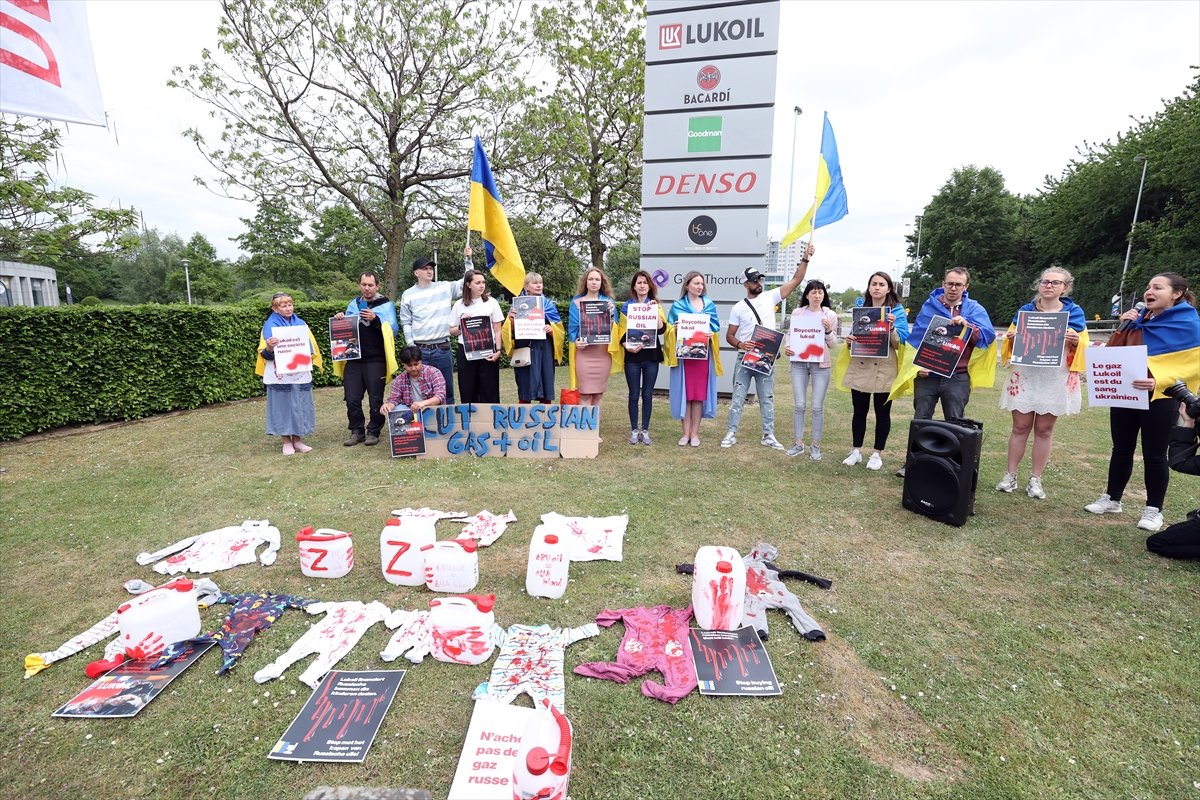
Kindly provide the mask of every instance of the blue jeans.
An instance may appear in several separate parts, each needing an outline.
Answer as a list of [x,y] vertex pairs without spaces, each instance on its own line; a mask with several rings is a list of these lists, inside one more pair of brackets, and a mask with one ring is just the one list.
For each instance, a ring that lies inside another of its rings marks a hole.
[[823,430],[823,405],[831,377],[831,367],[822,367],[819,362],[790,362],[790,372],[794,401],[794,419],[795,441],[802,442],[805,424],[807,387],[810,380],[812,384],[812,441],[815,445],[822,440]]
[[422,356],[422,363],[437,368],[443,375],[446,385],[446,405],[455,405],[453,362],[452,352],[449,348],[443,349],[436,347],[419,346]]
[[[628,408],[631,430],[648,430],[652,411],[653,392],[659,370],[659,363],[653,362],[632,363],[627,360],[624,366],[628,389]],[[641,408],[641,423],[639,426],[639,399]]]
[[948,420],[963,417],[969,399],[971,390],[969,374],[960,371],[948,379],[931,373],[928,377],[916,377],[914,384],[914,419],[931,419],[939,399],[942,405],[943,419]]
[[751,378],[754,380],[761,411],[763,436],[774,435],[774,402],[773,397],[774,375],[765,375],[743,368],[739,362],[734,374],[733,390],[728,423],[728,430],[735,433],[738,429]]

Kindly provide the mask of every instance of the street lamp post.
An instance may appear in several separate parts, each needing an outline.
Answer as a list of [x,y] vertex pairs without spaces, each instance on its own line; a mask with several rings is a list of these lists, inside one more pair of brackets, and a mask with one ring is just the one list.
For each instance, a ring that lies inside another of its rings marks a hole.
[[1118,296],[1118,314],[1124,303],[1124,286],[1126,275],[1130,261],[1133,241],[1133,234],[1136,227],[1140,205],[1148,163],[1147,156],[1138,154],[1133,160],[1142,162],[1143,166],[1129,237],[1122,273]]
[[190,286],[190,275],[189,268],[190,260],[187,258],[182,258],[181,262],[185,272],[185,280],[187,304],[192,304],[192,298]]

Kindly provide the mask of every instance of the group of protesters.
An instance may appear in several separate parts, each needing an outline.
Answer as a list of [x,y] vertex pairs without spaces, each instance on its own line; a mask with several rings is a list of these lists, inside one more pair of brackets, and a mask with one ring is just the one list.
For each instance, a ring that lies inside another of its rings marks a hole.
[[[432,405],[500,402],[500,350],[509,353],[520,403],[576,402],[600,406],[612,375],[624,372],[628,388],[629,444],[649,446],[653,395],[661,365],[669,369],[669,409],[681,425],[679,447],[700,447],[701,420],[716,418],[721,322],[700,271],[684,274],[680,298],[660,303],[654,279],[642,269],[634,273],[625,298],[618,298],[603,270],[593,267],[582,272],[564,324],[554,303],[543,295],[543,277],[527,272],[521,296],[535,297],[542,337],[516,338],[513,310],[506,315],[488,292],[485,273],[468,268],[461,280],[436,281],[433,261],[419,257],[412,265],[415,282],[395,304],[380,293],[377,275],[366,271],[359,278],[360,293],[336,316],[359,316],[360,358],[333,365],[343,382],[349,433],[344,446],[377,445],[390,410],[402,405],[417,411]],[[780,287],[765,289],[763,272],[749,266],[742,274],[746,297],[733,304],[725,325],[725,342],[737,352],[723,449],[735,446],[752,381],[759,402],[762,447],[821,461],[825,396],[830,384],[852,395],[851,450],[843,465],[863,464],[868,416],[873,409],[876,423],[865,469],[883,470],[894,399],[912,393],[914,419],[931,419],[940,402],[945,420],[964,419],[972,388],[993,385],[998,360],[1008,364],[1020,311],[1067,314],[1066,351],[1060,367],[1010,365],[999,403],[1012,415],[1005,472],[995,490],[1010,493],[1020,487],[1019,471],[1028,449],[1032,457],[1024,493],[1037,501],[1047,497],[1043,481],[1058,418],[1079,413],[1088,334],[1083,309],[1069,297],[1075,280],[1066,268],[1051,266],[1032,285],[1033,298],[1016,311],[1007,330],[998,333],[987,310],[969,296],[970,274],[966,268],[950,268],[910,321],[890,274],[872,273],[857,307],[879,308],[890,342],[888,357],[869,357],[852,352],[853,334],[839,349],[839,326],[824,282],[808,280],[788,322],[819,331],[826,339],[817,356],[801,359],[786,345],[793,396],[793,443],[787,448],[775,436],[774,371],[756,368],[749,358],[756,326],[775,327],[776,308],[802,285],[815,250],[810,243],[791,276]],[[1137,527],[1153,532],[1161,529],[1168,482],[1167,444],[1177,421],[1179,404],[1164,393],[1178,378],[1193,390],[1200,388],[1200,325],[1195,298],[1181,274],[1164,272],[1150,279],[1138,309],[1122,313],[1120,330],[1108,344],[1146,344],[1150,374],[1131,383],[1151,396],[1147,409],[1112,408],[1110,414],[1112,449],[1105,492],[1085,509],[1096,514],[1121,513],[1123,493],[1132,473],[1137,440],[1141,437],[1146,503]],[[260,340],[258,369],[267,391],[267,434],[281,436],[284,455],[310,451],[302,439],[316,429],[310,371],[280,372],[274,368],[275,327],[302,325],[289,294],[276,294]],[[951,375],[933,374],[913,364],[913,352],[937,317],[962,331],[963,353]],[[461,328],[469,317],[485,317],[497,348],[482,357],[467,358]],[[657,311],[656,327],[628,337],[632,305]],[[567,398],[555,394],[555,363],[562,363],[565,344],[568,368]],[[610,330],[590,344],[598,308]],[[691,322],[690,339],[677,342],[677,325],[686,314]],[[321,367],[319,349],[308,331],[313,367]],[[406,347],[396,347],[401,331]]]

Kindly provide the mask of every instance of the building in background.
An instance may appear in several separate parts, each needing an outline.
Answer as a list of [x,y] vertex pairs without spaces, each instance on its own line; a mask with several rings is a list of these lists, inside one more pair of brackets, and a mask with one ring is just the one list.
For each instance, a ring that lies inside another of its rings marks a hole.
[[60,305],[56,271],[51,268],[40,266],[0,260],[0,306],[20,306],[39,307]]

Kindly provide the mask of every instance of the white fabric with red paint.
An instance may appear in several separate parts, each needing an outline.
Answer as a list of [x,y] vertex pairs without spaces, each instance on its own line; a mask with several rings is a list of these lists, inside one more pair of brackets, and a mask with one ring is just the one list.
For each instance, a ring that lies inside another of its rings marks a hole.
[[264,543],[269,546],[257,559],[264,567],[275,563],[281,542],[279,530],[271,525],[268,520],[248,520],[239,525],[222,528],[187,538],[153,553],[141,553],[136,558],[137,563],[144,566],[164,558],[152,568],[160,574],[175,574],[184,572],[211,573],[255,562],[257,548]]
[[544,700],[565,711],[564,663],[566,647],[577,641],[599,635],[599,627],[595,622],[581,626],[567,629],[551,628],[547,625],[536,626],[512,625],[501,635],[500,650],[488,681],[480,684],[474,691],[474,700],[485,697],[509,704],[523,693],[529,694],[536,707],[541,707]]
[[[25,661],[25,678],[30,677],[54,663],[84,650],[118,632],[119,628],[117,611],[113,612],[87,630],[69,640],[53,651],[26,655]],[[194,585],[200,606],[211,604],[222,592],[212,580],[205,578],[194,581]],[[140,580],[129,580],[123,586],[130,594],[137,595],[143,594],[157,587]],[[118,638],[109,642],[104,651],[103,660],[109,660],[124,652],[124,643]]]
[[768,637],[767,610],[778,609],[785,612],[798,632],[811,641],[825,639],[825,635],[819,624],[803,608],[797,596],[784,585],[777,570],[770,567],[766,562],[773,562],[778,556],[778,550],[770,544],[760,543],[743,558],[746,568],[746,598],[742,625],[753,625],[764,640]]
[[544,532],[565,536],[570,544],[570,561],[608,560],[622,561],[623,539],[628,526],[628,514],[605,517],[567,517],[555,512],[549,512],[541,516],[542,523],[548,527]]
[[386,662],[391,662],[402,656],[414,663],[421,663],[426,655],[430,653],[432,646],[432,638],[428,611],[418,611],[396,610],[386,624],[395,631],[384,650],[380,652],[380,658]]
[[367,604],[358,601],[314,603],[304,609],[311,614],[326,614],[325,618],[313,626],[284,653],[273,662],[254,674],[254,680],[260,684],[282,676],[289,666],[315,653],[318,657],[299,675],[299,680],[313,688],[317,687],[321,680],[357,643],[370,627],[380,622],[392,623],[392,611],[378,600]]
[[410,518],[433,519],[435,522],[444,519],[461,519],[469,516],[468,512],[450,512],[442,511],[425,507],[420,508],[410,508],[396,509],[391,512],[391,516],[401,518]]
[[460,540],[473,539],[481,546],[489,546],[499,539],[506,529],[508,524],[517,521],[516,515],[510,510],[506,515],[496,515],[486,510],[482,510],[477,514],[466,520],[466,524],[461,532],[455,538]]

